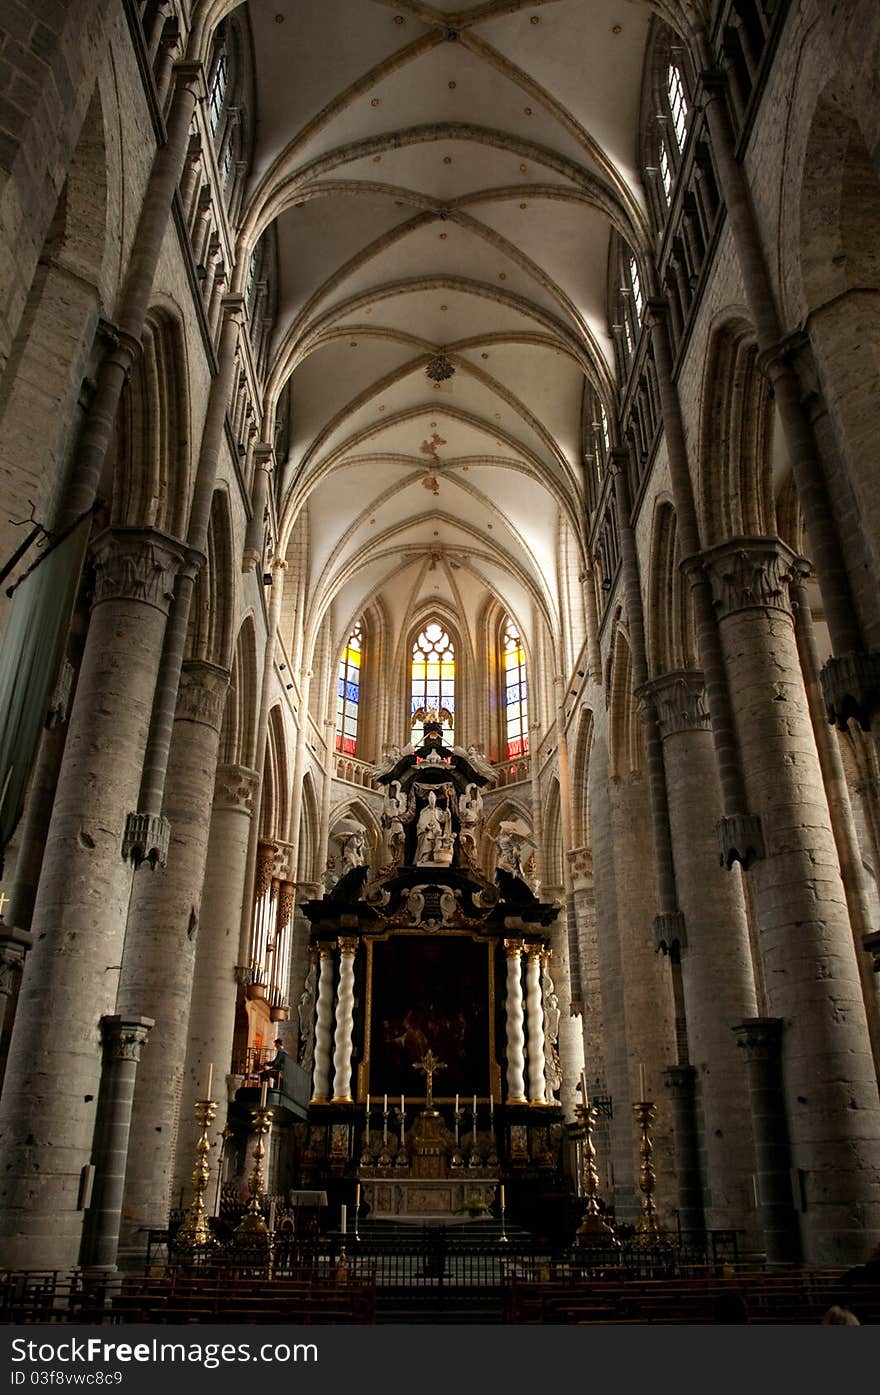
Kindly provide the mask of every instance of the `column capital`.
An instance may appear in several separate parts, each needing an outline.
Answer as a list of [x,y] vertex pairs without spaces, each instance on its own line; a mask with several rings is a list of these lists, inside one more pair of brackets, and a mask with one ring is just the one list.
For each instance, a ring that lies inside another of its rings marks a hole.
[[240,318],[238,322],[242,323],[246,308],[246,302],[244,296],[238,292],[230,292],[224,294],[221,300],[221,306],[222,314],[228,319]]
[[636,694],[640,701],[644,698],[652,699],[662,739],[684,732],[710,729],[710,717],[704,676],[700,670],[689,669],[671,672],[660,676],[639,687]]
[[155,1019],[144,1016],[108,1015],[101,1018],[101,1025],[105,1049],[111,1060],[140,1062],[142,1048],[155,1024]]
[[656,915],[653,922],[655,944],[658,951],[673,956],[680,953],[687,946],[686,923],[684,913],[680,910],[669,912],[661,912]]
[[875,973],[880,973],[880,931],[873,931],[862,935],[862,945],[865,951],[872,955],[872,966]]
[[872,717],[880,708],[880,649],[830,657],[821,670],[820,681],[829,722],[844,731],[851,719],[856,720],[863,731],[870,731]]
[[520,957],[523,951],[523,941],[514,939],[504,939],[504,946],[506,957],[510,960]]
[[104,530],[92,545],[92,559],[95,575],[92,608],[109,601],[134,601],[153,606],[167,615],[173,594],[174,580],[184,558],[185,548],[174,539],[155,530],[123,527]]
[[338,945],[340,952],[343,956],[355,956],[359,945],[359,939],[356,937],[340,937],[338,941]]
[[740,862],[744,870],[748,869],[753,863],[765,857],[765,847],[761,819],[760,815],[751,814],[724,815],[716,826],[716,837],[719,849],[720,864],[730,871],[736,861]]
[[749,1018],[733,1026],[732,1030],[737,1038],[737,1043],[746,1053],[749,1060],[758,1061],[769,1061],[778,1059],[781,1051],[781,1044],[784,1025],[783,1018]]
[[218,765],[214,793],[214,807],[239,811],[249,815],[253,813],[257,794],[260,788],[261,778],[259,772],[241,765],[225,764]]
[[15,992],[23,971],[26,953],[33,946],[33,937],[30,933],[6,926],[0,920],[0,997],[10,997]]
[[199,60],[184,59],[173,62],[172,69],[175,84],[178,89],[188,88],[197,100],[203,100],[206,96],[207,90],[203,63]]
[[216,665],[200,660],[187,660],[182,664],[174,719],[203,724],[216,731],[220,731],[229,683],[229,671]]
[[701,560],[712,589],[713,605],[719,620],[749,609],[774,610],[791,616],[790,586],[808,570],[808,564],[777,537],[739,537],[703,551]]
[[255,468],[261,469],[270,472],[274,466],[274,447],[272,443],[267,441],[256,441],[252,448],[252,452]]
[[686,1099],[692,1099],[695,1091],[697,1073],[696,1068],[689,1064],[674,1064],[665,1068],[662,1072],[665,1087],[669,1090],[673,1098]]

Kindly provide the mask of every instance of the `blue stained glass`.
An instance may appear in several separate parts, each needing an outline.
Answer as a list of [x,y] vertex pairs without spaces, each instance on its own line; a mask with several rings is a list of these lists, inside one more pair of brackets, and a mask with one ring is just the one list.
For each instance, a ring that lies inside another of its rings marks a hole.
[[507,704],[518,703],[524,699],[525,683],[515,683],[507,686],[506,691],[506,696]]
[[359,684],[349,681],[346,684],[346,698],[349,703],[357,704],[359,697]]

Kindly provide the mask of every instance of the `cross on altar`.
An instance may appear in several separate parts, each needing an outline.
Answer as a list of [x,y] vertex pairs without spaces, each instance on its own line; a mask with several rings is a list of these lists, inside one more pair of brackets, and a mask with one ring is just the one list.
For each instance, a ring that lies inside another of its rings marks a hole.
[[0,917],[1,919],[6,905],[10,899],[5,892],[0,892]]
[[433,1077],[436,1072],[446,1069],[446,1064],[440,1061],[430,1048],[420,1062],[415,1063],[415,1068],[425,1073],[426,1077],[426,1109],[431,1110],[433,1106]]

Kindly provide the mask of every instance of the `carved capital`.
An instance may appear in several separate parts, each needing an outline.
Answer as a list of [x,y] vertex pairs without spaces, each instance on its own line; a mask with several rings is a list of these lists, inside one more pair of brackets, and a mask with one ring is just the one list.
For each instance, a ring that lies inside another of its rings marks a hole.
[[24,935],[24,932],[11,931],[0,942],[0,997],[11,997],[17,992],[22,976],[26,950],[31,947],[33,941],[29,934],[26,938],[30,943],[26,945],[11,937]]
[[591,884],[593,877],[593,859],[591,849],[584,847],[571,850],[568,854],[569,866],[573,883],[582,885],[578,888],[583,890],[583,886]]
[[150,1032],[155,1024],[154,1019],[142,1016],[129,1017],[117,1015],[101,1017],[101,1023],[106,1055],[110,1061],[132,1061],[136,1063],[140,1061],[142,1048],[146,1042]]
[[702,673],[696,670],[679,670],[659,677],[640,687],[637,695],[640,699],[647,698],[653,702],[661,737],[665,739],[679,733],[709,729],[710,719],[705,683]]
[[871,730],[871,718],[880,708],[880,650],[865,651],[830,657],[821,670],[820,680],[829,722],[844,730],[853,718],[865,732]]
[[722,817],[715,829],[719,850],[721,864],[729,871],[738,860],[746,871],[754,862],[762,859],[766,855],[760,815],[737,814]]
[[783,1020],[779,1018],[752,1018],[735,1025],[732,1029],[737,1038],[737,1043],[745,1052],[749,1060],[765,1062],[776,1060],[780,1057],[783,1026]]
[[153,870],[157,865],[165,867],[170,841],[170,822],[163,816],[132,812],[127,817],[122,847],[123,860],[131,861],[136,871],[145,861]]
[[173,593],[174,580],[183,558],[183,548],[172,539],[152,530],[117,528],[100,534],[93,546],[92,555],[95,578],[92,607],[108,601],[130,600],[153,606],[167,614]]
[[654,919],[653,925],[655,944],[658,951],[671,955],[681,952],[686,946],[687,942],[685,917],[682,911],[678,910],[673,912],[659,913]]
[[508,959],[519,959],[523,951],[523,941],[514,939],[505,939],[504,944],[505,954]]
[[216,731],[220,731],[229,682],[229,671],[206,662],[191,660],[182,664],[175,714],[176,719],[199,723]]
[[357,938],[353,937],[340,937],[338,944],[340,953],[345,956],[354,956],[357,951],[359,942]]
[[780,538],[737,538],[702,553],[702,561],[711,586],[714,606],[719,620],[748,609],[775,610],[791,616],[790,585],[799,580],[808,566]]
[[189,88],[196,100],[204,100],[207,91],[204,70],[201,61],[185,60],[177,60],[172,67],[172,71],[177,89]]
[[254,810],[256,797],[260,787],[260,774],[256,771],[240,765],[220,765],[217,769],[214,794],[214,803],[216,807],[233,809],[251,815]]
[[665,1068],[662,1073],[665,1087],[669,1090],[673,1098],[688,1100],[693,1098],[695,1090],[697,1072],[695,1066],[683,1064],[676,1064]]

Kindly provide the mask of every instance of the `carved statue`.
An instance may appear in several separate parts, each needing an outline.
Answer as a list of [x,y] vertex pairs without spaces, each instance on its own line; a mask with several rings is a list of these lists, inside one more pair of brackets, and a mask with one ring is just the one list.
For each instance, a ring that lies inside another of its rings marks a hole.
[[299,1059],[305,1071],[311,1075],[314,1063],[315,1023],[315,1001],[317,978],[317,964],[313,959],[305,980],[304,989],[298,1005],[299,1032],[300,1042]]
[[414,754],[415,748],[412,742],[402,748],[395,744],[390,745],[384,752],[381,763],[372,768],[371,772],[375,779],[391,772],[402,758]]
[[502,822],[495,840],[498,850],[497,866],[512,873],[512,874],[524,880],[524,870],[521,856],[523,839],[521,834],[515,831],[508,822]]
[[460,822],[460,844],[466,855],[472,863],[476,861],[483,811],[483,801],[482,796],[475,782],[470,782],[459,797],[458,810]]
[[432,790],[428,795],[428,799],[419,816],[417,827],[416,865],[423,865],[443,861],[435,855],[441,850],[452,846],[451,818],[449,809],[438,806],[436,793]]
[[388,838],[391,855],[392,865],[399,865],[402,859],[404,844],[404,824],[411,821],[412,814],[409,810],[407,797],[402,791],[400,781],[394,780],[386,791],[381,824],[388,829]]
[[365,849],[365,832],[361,827],[344,836],[342,847],[342,862],[341,875],[343,876],[357,867],[363,866],[365,861],[364,853]]
[[542,972],[542,994],[544,1009],[544,1038],[545,1076],[548,1088],[551,1094],[558,1090],[563,1082],[563,1072],[557,1047],[558,1035],[561,1016],[558,997],[555,991],[555,986],[545,963]]

